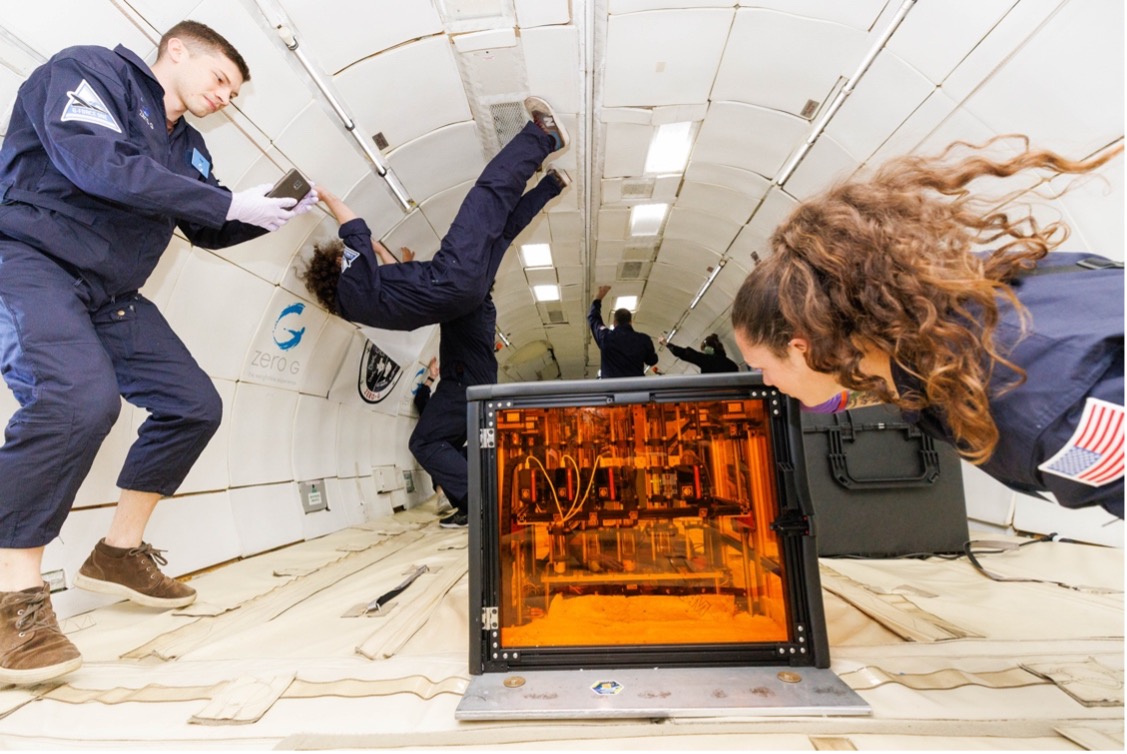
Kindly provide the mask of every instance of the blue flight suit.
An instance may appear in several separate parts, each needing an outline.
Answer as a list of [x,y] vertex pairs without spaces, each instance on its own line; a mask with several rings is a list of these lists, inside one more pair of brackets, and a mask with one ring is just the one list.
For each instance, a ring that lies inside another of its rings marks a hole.
[[[1038,466],[1048,460],[1068,442],[1079,423],[1088,397],[1124,406],[1124,274],[1122,269],[1087,270],[1075,267],[1075,262],[1094,255],[1054,252],[1039,262],[1038,268],[1068,266],[1073,270],[1019,277],[1010,285],[1033,319],[1024,337],[1018,315],[1004,298],[999,298],[1000,321],[994,337],[1000,352],[1027,372],[1025,382],[1005,392],[1000,391],[1016,379],[1014,371],[997,364],[989,384],[990,409],[999,431],[999,442],[992,457],[980,468],[1009,487],[1027,493],[1049,490],[1063,506],[1073,508],[1097,505],[1122,518],[1124,514],[1124,478],[1096,487],[1038,470]],[[952,442],[951,433],[939,411],[929,409],[905,416],[930,435]],[[893,363],[893,376],[898,392],[918,391],[921,384]]]
[[[496,310],[489,292],[505,249],[547,203],[561,192],[561,187],[553,178],[545,177],[504,215],[498,214],[504,207],[496,207],[497,214],[477,220],[503,229],[491,250],[485,298],[476,308],[465,314],[444,320],[440,324],[439,366],[441,379],[426,405],[409,441],[409,448],[420,464],[442,488],[453,506],[464,514],[468,509],[468,466],[464,447],[467,439],[466,390],[471,385],[490,384],[497,382],[496,339]],[[532,174],[523,172],[528,164],[522,156],[515,171],[506,152],[516,141],[518,136],[498,154],[486,169],[488,174],[500,158],[509,184],[506,194],[513,189],[519,194]],[[457,241],[456,247],[472,245],[472,239]],[[388,270],[402,265],[391,265],[380,269]]]
[[339,234],[346,246],[343,269],[337,285],[337,305],[343,319],[388,330],[413,330],[423,326],[451,320],[474,311],[487,296],[505,251],[517,233],[507,234],[527,182],[555,147],[554,138],[530,122],[491,160],[468,193],[433,259],[380,266],[371,245],[371,231],[359,217],[340,226]]
[[225,221],[232,194],[216,180],[203,137],[182,118],[167,132],[163,89],[143,60],[127,49],[81,46],[65,49],[34,71],[20,88],[0,155],[0,367],[20,406],[9,422],[0,460],[0,548],[27,548],[45,545],[57,535],[102,442],[120,412],[120,396],[150,412],[128,454],[117,483],[120,488],[171,495],[176,490],[220,423],[223,407],[214,386],[155,307],[138,293],[167,247],[176,226],[197,246],[219,248],[255,238],[266,231],[252,225]]
[[595,299],[591,305],[587,319],[594,338],[601,351],[601,378],[638,377],[644,375],[645,365],[656,366],[658,359],[651,336],[635,331],[630,324],[618,325],[612,329],[604,324],[601,313],[601,299]]
[[698,366],[702,374],[717,373],[738,372],[739,368],[736,363],[722,354],[716,353],[707,353],[687,347],[681,347],[667,342],[666,346],[671,353],[678,358]]

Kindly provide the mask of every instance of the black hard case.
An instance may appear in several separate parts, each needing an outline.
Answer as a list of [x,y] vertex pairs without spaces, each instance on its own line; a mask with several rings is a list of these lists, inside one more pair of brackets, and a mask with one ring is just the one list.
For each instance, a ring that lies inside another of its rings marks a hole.
[[[704,375],[524,383],[474,386],[468,389],[467,425],[469,473],[469,564],[470,674],[519,670],[612,667],[806,666],[829,668],[830,656],[815,544],[809,527],[810,499],[806,487],[798,402],[764,386],[758,372]],[[791,613],[789,642],[722,647],[703,645],[615,647],[586,649],[556,648],[528,649],[497,659],[498,634],[486,629],[482,607],[499,604],[500,582],[497,505],[483,505],[481,501],[497,501],[498,485],[494,452],[487,448],[496,410],[514,407],[554,407],[751,398],[755,396],[771,402],[773,444],[780,515],[771,525],[779,535]]]
[[914,425],[905,421],[896,407],[877,405],[834,414],[803,413],[801,419],[804,439],[806,478],[812,500],[818,555],[825,556],[848,555],[870,557],[885,557],[962,552],[968,533],[960,457],[952,446],[923,434]]

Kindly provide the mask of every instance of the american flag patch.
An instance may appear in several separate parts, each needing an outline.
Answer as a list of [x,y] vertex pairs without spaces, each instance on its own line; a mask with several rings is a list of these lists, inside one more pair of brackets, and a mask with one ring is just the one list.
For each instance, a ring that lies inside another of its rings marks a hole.
[[1117,480],[1124,475],[1124,407],[1094,398],[1088,398],[1080,423],[1067,444],[1051,458],[1039,466],[1039,470],[1093,486],[1101,486]]

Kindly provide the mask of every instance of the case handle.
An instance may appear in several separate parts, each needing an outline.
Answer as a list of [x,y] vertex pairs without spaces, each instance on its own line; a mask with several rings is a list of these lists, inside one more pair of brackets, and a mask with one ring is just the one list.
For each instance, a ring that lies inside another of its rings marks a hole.
[[[940,474],[939,457],[932,438],[911,425],[882,423],[874,425],[864,425],[860,427],[849,426],[844,433],[841,426],[806,428],[804,432],[824,432],[828,434],[829,451],[828,455],[832,475],[836,482],[847,489],[856,490],[930,486],[935,483]],[[851,442],[855,432],[869,429],[883,430],[892,429],[906,429],[909,438],[916,437],[920,443],[920,456],[923,466],[921,473],[914,476],[895,476],[864,478],[858,478],[849,469],[843,438],[843,434],[848,434],[848,438]]]

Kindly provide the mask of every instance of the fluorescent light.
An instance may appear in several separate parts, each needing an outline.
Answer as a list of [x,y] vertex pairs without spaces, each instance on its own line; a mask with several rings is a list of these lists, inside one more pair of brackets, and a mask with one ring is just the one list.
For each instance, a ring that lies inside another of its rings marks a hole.
[[626,309],[632,312],[636,310],[638,301],[638,297],[635,295],[628,296],[620,296],[615,299],[614,310],[621,309]]
[[646,174],[663,173],[680,173],[684,171],[690,154],[692,143],[691,138],[692,122],[666,123],[658,127],[653,137],[647,156],[644,170]]
[[650,236],[657,235],[665,218],[669,205],[661,202],[661,204],[651,204],[635,205],[631,210],[630,223],[632,236]]
[[537,285],[533,286],[533,290],[534,296],[537,302],[557,301],[560,300],[560,293],[559,286],[555,284],[549,284],[547,285]]
[[521,246],[521,256],[523,265],[527,268],[544,267],[551,267],[553,263],[549,244],[537,243],[539,244],[525,244]]
[[688,309],[694,309],[699,302],[713,283],[721,270],[727,264],[727,258],[720,260],[691,302]]

